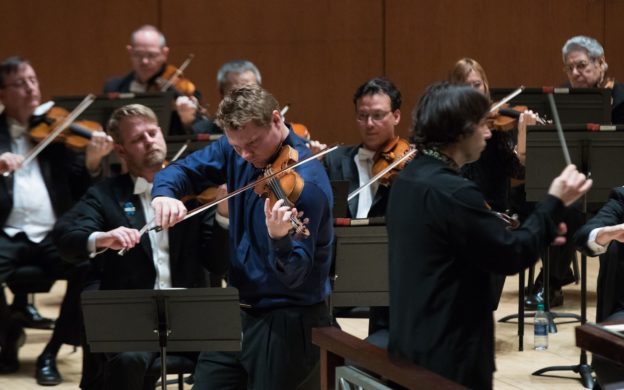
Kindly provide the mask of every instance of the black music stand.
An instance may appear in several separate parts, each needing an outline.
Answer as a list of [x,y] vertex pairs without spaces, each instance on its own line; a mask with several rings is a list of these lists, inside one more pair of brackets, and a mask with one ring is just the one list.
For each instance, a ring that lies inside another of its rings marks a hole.
[[[554,88],[554,92],[557,102],[557,108],[562,124],[587,123],[611,123],[611,91],[603,88]],[[512,105],[523,105],[536,112],[547,119],[553,118],[547,95],[543,88],[525,88],[520,95],[516,96],[512,101]],[[516,89],[514,88],[493,88],[491,91],[492,100],[496,101],[500,100]]]
[[335,270],[333,290],[330,299],[330,308],[337,307],[366,306],[389,306],[388,241],[386,225],[377,226],[361,226],[335,227]]
[[[587,125],[565,125],[563,127],[572,163],[576,165],[579,170],[592,178],[594,182],[592,189],[583,197],[583,212],[586,218],[588,208],[597,208],[607,200],[611,189],[624,183],[624,175],[619,168],[624,164],[624,155],[621,151],[624,147],[624,127],[609,126],[608,128],[616,131],[605,131],[589,132]],[[527,136],[526,196],[529,201],[541,200],[548,189],[553,178],[559,174],[565,165],[564,159],[558,160],[562,153],[559,140],[554,126],[529,126]],[[552,366],[535,371],[532,375],[539,375],[551,371],[572,371],[580,374],[583,385],[587,388],[593,388],[591,368],[587,363],[587,355],[585,350],[581,349],[580,364],[571,366]],[[586,280],[586,256],[581,254],[581,311],[580,320],[582,324],[586,322],[587,317],[586,297],[587,293]],[[548,264],[544,264],[544,290],[548,292]],[[549,293],[544,294],[546,310],[549,310]],[[558,313],[557,317],[564,316]]]
[[[152,109],[157,116],[159,125],[165,135],[167,135],[171,119],[173,95],[173,92],[152,92],[148,93],[118,93],[98,95],[93,103],[79,116],[78,120],[90,120],[100,123],[104,129],[113,111],[118,108],[128,104],[142,104]],[[52,98],[56,105],[71,111],[83,100],[84,96],[56,96]]]
[[166,390],[166,351],[181,352],[208,351],[240,351],[241,335],[240,313],[238,291],[233,288],[199,288],[194,289],[84,291],[81,296],[87,339],[93,352],[128,352],[135,351],[160,352],[161,364],[162,388]]

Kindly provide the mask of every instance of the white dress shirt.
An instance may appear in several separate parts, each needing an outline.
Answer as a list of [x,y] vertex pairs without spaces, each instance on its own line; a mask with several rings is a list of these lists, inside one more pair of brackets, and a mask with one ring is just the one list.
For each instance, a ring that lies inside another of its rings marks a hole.
[[[56,218],[45,182],[37,158],[12,173],[13,177],[13,206],[3,229],[8,236],[12,237],[21,232],[25,233],[29,240],[35,243],[41,242],[53,228]],[[9,130],[11,137],[11,152],[24,156],[31,150],[32,145],[26,134],[26,127],[19,124],[15,120],[9,119]]]
[[[356,166],[358,170],[359,182],[360,187],[366,184],[371,179],[372,175],[373,158],[376,152],[360,147],[354,159]],[[358,195],[358,204],[356,218],[365,218],[367,217],[373,202],[374,196],[378,188],[378,182],[376,182],[361,191]]]
[[[154,289],[163,289],[172,288],[169,248],[169,241],[168,230],[162,230],[158,232],[155,230],[149,230],[148,234],[152,251],[152,258],[156,272],[156,276]],[[144,213],[147,224],[154,219],[154,213],[151,204],[151,190],[153,185],[141,177],[136,178],[132,176],[134,183],[134,194],[139,196]],[[88,237],[87,248],[91,257],[95,256],[98,252],[96,246],[95,241],[102,232],[94,232]]]

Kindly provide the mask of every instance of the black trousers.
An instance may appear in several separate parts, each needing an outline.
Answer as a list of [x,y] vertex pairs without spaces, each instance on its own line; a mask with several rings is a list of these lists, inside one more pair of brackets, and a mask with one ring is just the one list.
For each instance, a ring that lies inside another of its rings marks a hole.
[[329,326],[331,322],[328,307],[325,303],[304,307],[288,307],[269,310],[241,310],[242,334],[241,352],[201,352],[195,372],[195,390],[216,389],[214,390],[238,389],[271,390],[318,389],[320,385],[319,358],[320,354],[318,348],[311,343],[311,328]]
[[[24,233],[18,233],[15,237],[10,237],[0,230],[0,283],[6,281],[18,267],[29,265],[35,265],[42,268],[51,280],[68,279],[68,288],[63,300],[59,317],[56,324],[53,337],[61,342],[79,346],[79,339],[81,319],[79,305],[79,295],[82,287],[83,269],[79,269],[75,266],[62,260],[59,255],[49,235],[39,243],[31,242]],[[5,331],[4,327],[9,323],[5,300],[0,298],[0,335]],[[0,294],[5,293],[0,290]]]

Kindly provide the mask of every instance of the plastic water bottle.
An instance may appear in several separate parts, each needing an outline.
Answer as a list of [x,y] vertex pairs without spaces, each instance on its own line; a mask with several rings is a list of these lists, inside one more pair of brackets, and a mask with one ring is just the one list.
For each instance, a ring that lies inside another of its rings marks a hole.
[[548,349],[548,319],[546,314],[544,311],[544,304],[540,302],[537,306],[537,310],[535,314],[534,325],[534,349],[539,351]]

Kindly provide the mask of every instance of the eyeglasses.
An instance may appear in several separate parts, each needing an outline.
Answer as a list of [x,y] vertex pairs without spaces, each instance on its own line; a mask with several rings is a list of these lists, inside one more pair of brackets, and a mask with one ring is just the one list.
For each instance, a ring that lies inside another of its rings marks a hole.
[[573,73],[574,69],[575,69],[580,73],[582,73],[590,64],[595,62],[593,60],[589,62],[587,61],[580,61],[576,63],[567,64],[563,67],[563,71],[566,73]]
[[368,113],[358,112],[356,115],[356,120],[361,123],[367,123],[369,118],[374,122],[380,122],[384,120],[392,111],[378,111],[380,112]]
[[150,51],[146,52],[140,51],[136,51],[132,50],[131,53],[132,58],[139,60],[147,59],[147,60],[152,62],[158,59],[162,56],[162,52],[152,52]]
[[6,83],[3,87],[10,87],[18,89],[23,89],[29,86],[35,87],[39,85],[39,80],[35,77],[29,77],[25,78],[21,78],[14,81],[10,83]]

